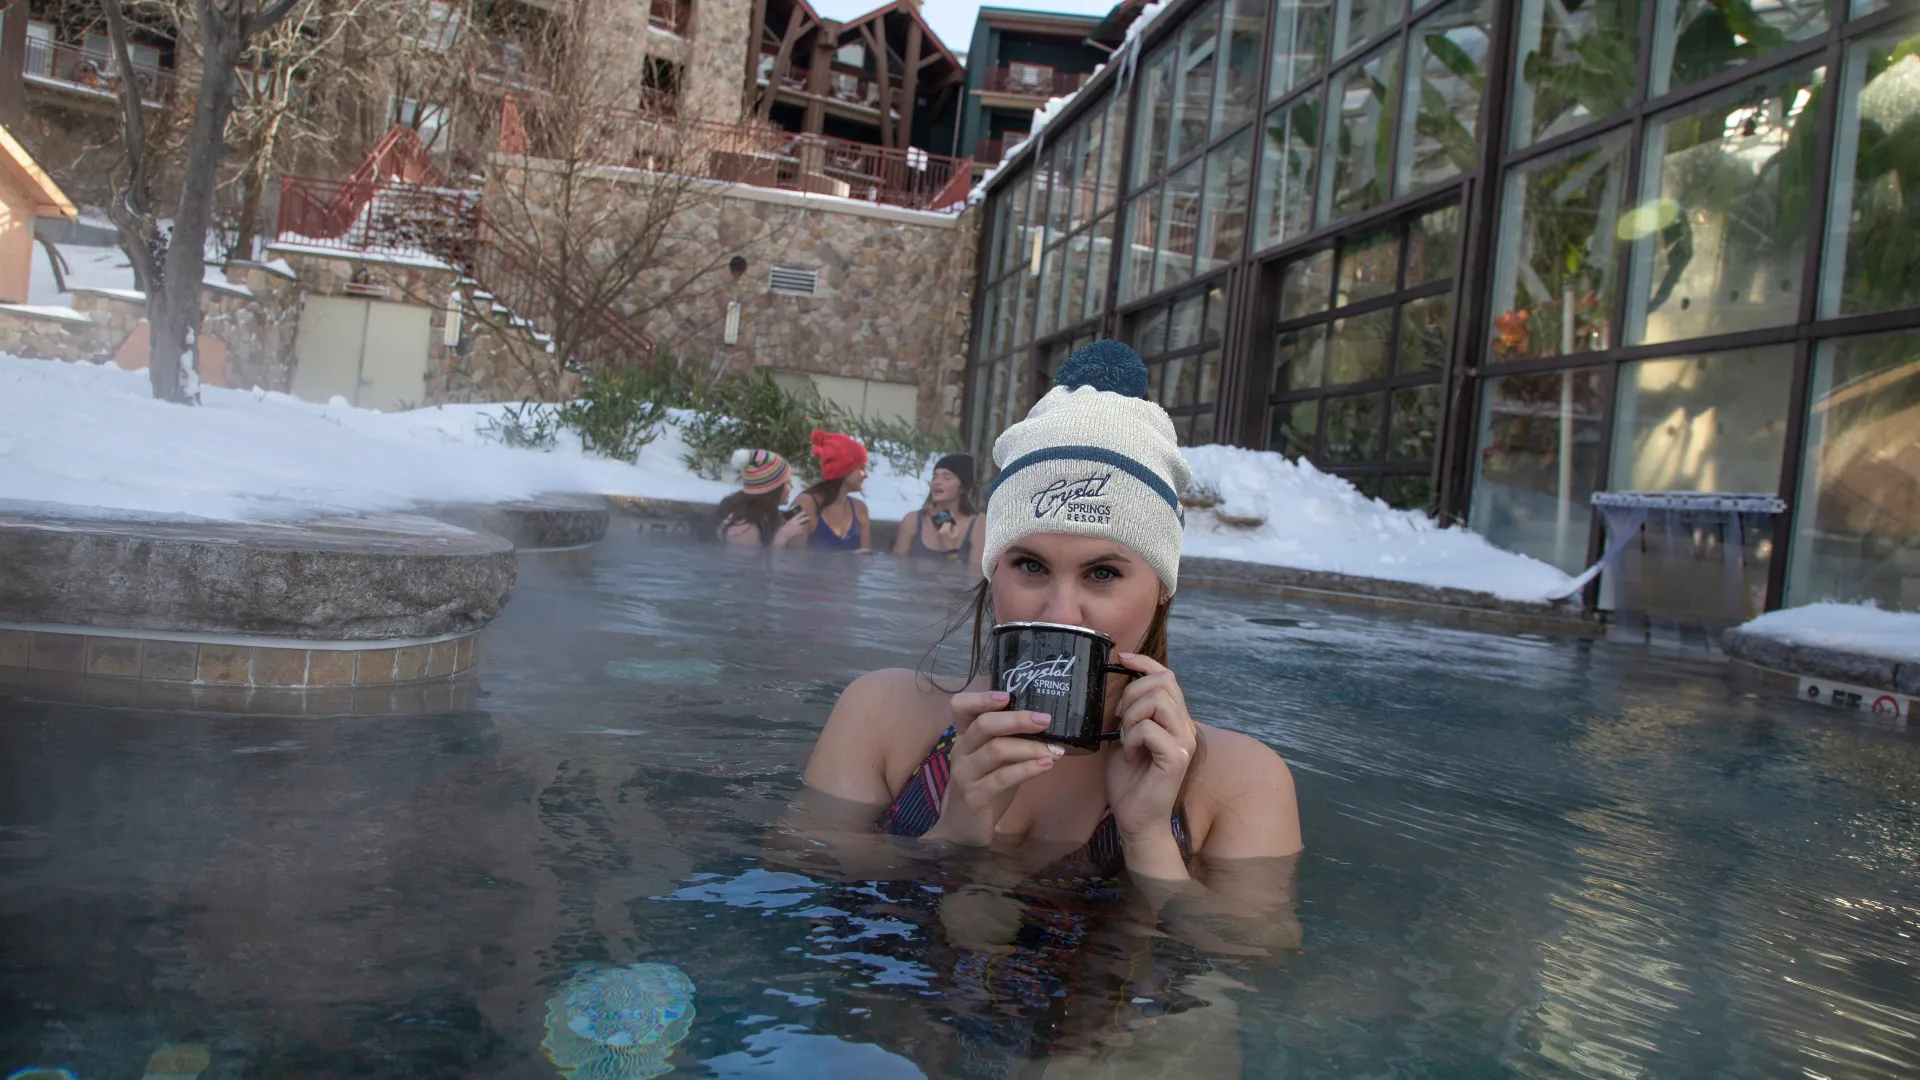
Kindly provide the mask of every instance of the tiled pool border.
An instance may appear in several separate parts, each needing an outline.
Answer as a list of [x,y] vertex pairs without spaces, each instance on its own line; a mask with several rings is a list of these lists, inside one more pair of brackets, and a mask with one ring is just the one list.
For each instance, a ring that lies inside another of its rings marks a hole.
[[340,642],[81,627],[0,624],[0,692],[10,691],[37,698],[104,705],[303,715],[394,715],[469,707],[478,694],[475,678],[484,660],[483,630],[426,639]]

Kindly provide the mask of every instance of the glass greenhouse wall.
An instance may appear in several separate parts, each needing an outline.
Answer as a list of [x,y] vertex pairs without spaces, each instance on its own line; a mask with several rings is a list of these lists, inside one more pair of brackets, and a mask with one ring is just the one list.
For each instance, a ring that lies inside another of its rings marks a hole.
[[1097,335],[1129,340],[1150,363],[1151,387],[1187,443],[1226,442],[1301,457],[1393,505],[1468,523],[1495,542],[1575,571],[1599,553],[1602,536],[1589,499],[1600,490],[1778,494],[1789,506],[1763,544],[1769,607],[1836,598],[1920,611],[1920,242],[1920,21],[1909,4],[1860,0],[1176,0],[989,183],[968,388],[969,437],[978,453],[1038,398],[1062,357]]

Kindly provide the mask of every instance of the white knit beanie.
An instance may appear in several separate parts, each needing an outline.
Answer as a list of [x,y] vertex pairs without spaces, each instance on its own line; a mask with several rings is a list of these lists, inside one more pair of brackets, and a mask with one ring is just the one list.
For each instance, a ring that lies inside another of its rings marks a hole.
[[1180,452],[1174,428],[1164,409],[1146,399],[1149,378],[1139,354],[1119,341],[1104,338],[1078,350],[1062,364],[1053,387],[1022,421],[1003,431],[992,448],[999,471],[989,498],[982,570],[989,579],[1004,550],[1028,535],[1062,533],[1110,538],[1135,551],[1155,570],[1170,594],[1176,589],[1184,522],[1179,499],[1190,479],[1190,470]]

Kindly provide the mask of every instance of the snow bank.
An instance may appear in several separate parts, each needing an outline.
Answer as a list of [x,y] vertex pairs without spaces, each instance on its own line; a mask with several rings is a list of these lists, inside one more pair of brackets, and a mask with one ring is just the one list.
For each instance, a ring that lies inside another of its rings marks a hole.
[[[0,499],[227,520],[286,520],[322,513],[377,513],[408,509],[418,502],[505,501],[550,492],[578,492],[716,502],[737,487],[689,474],[675,420],[630,464],[587,455],[572,432],[561,432],[551,452],[507,447],[482,432],[506,405],[444,405],[394,414],[354,408],[338,397],[325,406],[266,391],[205,388],[200,409],[152,401],[145,371],[0,356]],[[1344,481],[1273,453],[1210,446],[1188,449],[1198,506],[1188,511],[1186,549],[1189,554],[1472,590],[1520,601],[1540,600],[1566,587],[1569,578],[1552,566],[1496,548],[1471,531],[1445,527],[1361,495]],[[876,520],[898,520],[922,506],[932,462],[907,475],[876,456],[863,496]]]
[[[587,455],[571,432],[561,432],[553,451],[510,448],[481,433],[488,419],[502,414],[502,405],[448,405],[395,413],[353,408],[340,398],[321,406],[278,393],[205,388],[200,409],[169,405],[151,399],[147,373],[100,366],[0,356],[0,498],[224,520],[285,520],[326,512],[375,513],[405,509],[420,501],[502,501],[561,491],[716,502],[737,487],[692,476],[682,463],[684,445],[670,424],[633,465]],[[885,462],[876,460],[867,495],[874,517],[891,521],[918,507],[926,494],[924,480],[895,475]]]
[[1819,603],[1767,613],[1741,626],[1739,630],[1788,643],[1885,657],[1904,662],[1920,662],[1920,613],[1882,611],[1872,604]]
[[1216,445],[1186,449],[1185,455],[1193,470],[1192,498],[1197,502],[1218,501],[1216,506],[1188,510],[1185,552],[1189,554],[1483,592],[1514,601],[1540,601],[1566,588],[1572,580],[1560,570],[1543,562],[1496,547],[1477,534],[1459,527],[1443,528],[1422,514],[1390,509],[1384,502],[1364,496],[1344,480],[1274,453]]

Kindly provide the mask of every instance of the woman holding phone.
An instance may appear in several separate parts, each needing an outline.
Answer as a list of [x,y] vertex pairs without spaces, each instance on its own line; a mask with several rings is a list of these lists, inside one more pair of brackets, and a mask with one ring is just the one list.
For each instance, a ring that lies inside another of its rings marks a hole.
[[732,463],[742,476],[741,490],[726,497],[719,505],[706,535],[729,547],[788,547],[803,542],[812,523],[793,509],[782,511],[791,492],[791,468],[785,457],[772,451],[742,449],[733,453]]
[[979,549],[984,523],[973,506],[971,495],[975,472],[973,457],[965,454],[952,454],[940,458],[935,464],[925,506],[901,521],[892,552],[897,557],[941,558],[950,561],[968,561]]
[[868,473],[868,455],[864,446],[851,436],[816,429],[811,434],[812,455],[818,460],[822,479],[801,493],[794,502],[801,509],[796,519],[808,523],[804,542],[808,548],[852,551],[859,554],[870,554],[871,527],[866,503],[852,496],[862,489]]
[[[915,837],[941,857],[975,851],[993,880],[942,889],[941,919],[955,935],[961,966],[998,949],[1005,931],[1026,944],[1019,961],[976,964],[988,989],[982,1023],[999,1051],[1022,1057],[1107,1053],[1103,1037],[1068,1038],[1045,1021],[1009,1034],[989,1005],[1016,999],[1081,966],[1073,957],[1090,932],[1078,916],[1041,914],[1007,901],[1128,883],[1143,920],[1188,941],[1220,943],[1224,951],[1284,952],[1299,941],[1290,901],[1292,869],[1302,844],[1292,778],[1282,758],[1256,738],[1196,723],[1168,655],[1168,612],[1176,588],[1183,529],[1179,495],[1190,477],[1169,418],[1146,397],[1147,373],[1137,354],[1119,342],[1103,339],[1063,363],[1052,391],[995,442],[999,473],[987,511],[973,611],[973,663],[958,691],[910,669],[880,670],[856,679],[840,696],[805,768],[808,794],[848,815],[836,841],[849,863],[875,857],[893,867],[903,858],[883,837]],[[1075,754],[1032,737],[1050,727],[1047,715],[1008,709],[1010,696],[988,679],[984,652],[992,626],[1014,621],[1088,628],[1113,639],[1116,663],[1130,675],[1109,675],[1103,726],[1114,738],[1097,753]],[[1089,1010],[1091,1024],[1155,1014],[1154,993]],[[1166,982],[1166,1000],[1180,999],[1177,974]],[[1071,912],[1071,903],[1049,901],[1041,909]]]

